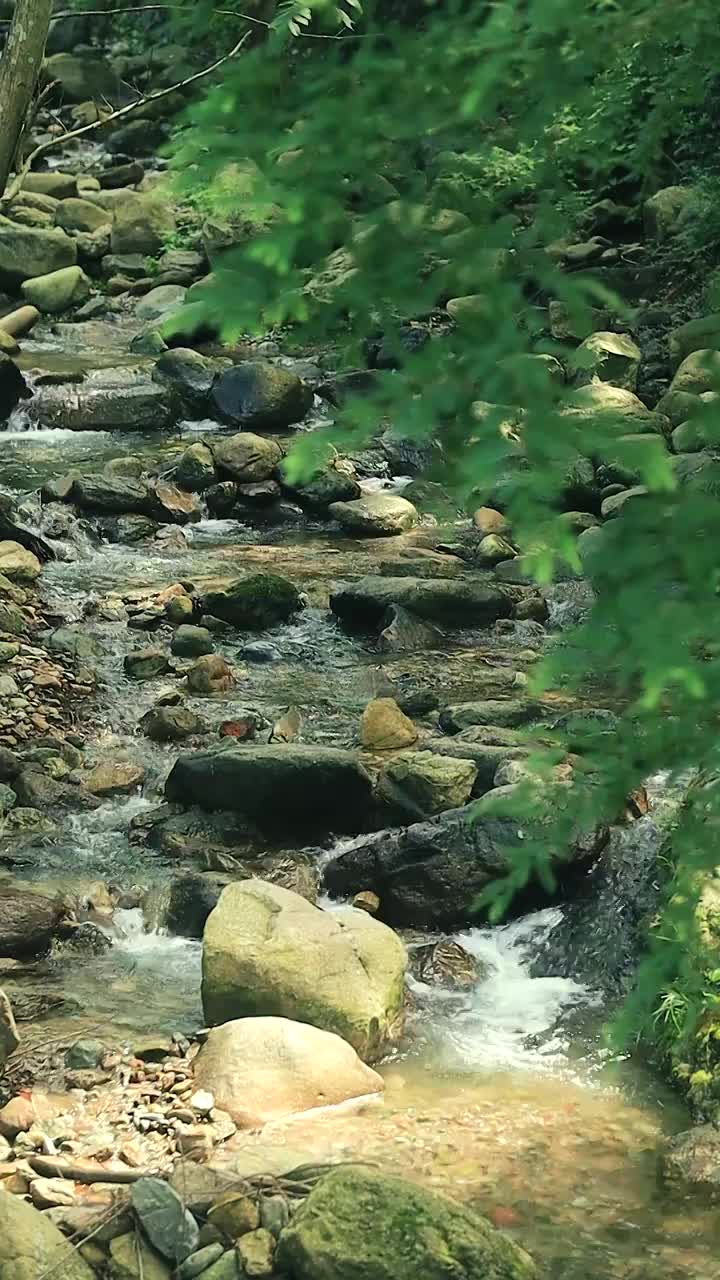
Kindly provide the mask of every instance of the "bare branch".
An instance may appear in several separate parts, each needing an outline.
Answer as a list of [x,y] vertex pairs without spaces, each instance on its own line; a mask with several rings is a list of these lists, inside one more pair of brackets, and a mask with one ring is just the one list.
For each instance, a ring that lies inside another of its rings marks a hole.
[[[187,5],[167,3],[128,6],[111,10],[106,9],[86,10],[71,10],[61,11],[52,15],[52,22],[70,18],[99,16],[108,18],[120,14],[153,11],[190,11]],[[351,33],[344,31],[334,34],[316,33],[303,31],[298,33],[298,38],[335,41],[365,39],[369,33]],[[240,19],[259,27],[270,30],[274,24],[245,13],[215,7],[211,12],[216,15]],[[9,24],[10,19],[0,19],[0,26]]]
[[30,171],[34,162],[47,152],[71,141],[89,134],[116,120],[124,118],[142,106],[168,96],[208,76],[237,55],[251,34],[246,31],[229,52],[199,71],[172,85],[142,97],[114,111],[102,119],[66,132],[37,146],[30,154],[20,170],[9,185],[0,203],[3,207],[18,194],[25,177]]

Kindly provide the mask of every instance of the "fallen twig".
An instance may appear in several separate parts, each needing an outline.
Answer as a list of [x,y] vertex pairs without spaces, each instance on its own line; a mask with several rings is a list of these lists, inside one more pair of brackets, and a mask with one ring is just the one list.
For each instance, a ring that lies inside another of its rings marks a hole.
[[87,1185],[102,1183],[125,1185],[134,1183],[142,1178],[156,1176],[156,1171],[131,1169],[123,1170],[111,1170],[98,1166],[94,1168],[60,1159],[55,1159],[45,1156],[33,1155],[28,1158],[33,1171],[44,1177],[57,1177]]

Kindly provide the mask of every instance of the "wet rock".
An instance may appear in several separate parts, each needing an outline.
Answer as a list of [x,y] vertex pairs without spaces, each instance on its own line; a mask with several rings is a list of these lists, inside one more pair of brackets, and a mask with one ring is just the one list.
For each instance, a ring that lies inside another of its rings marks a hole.
[[195,1220],[185,1207],[176,1191],[166,1181],[153,1177],[141,1179],[133,1185],[131,1196],[131,1203],[143,1232],[155,1249],[172,1264],[178,1265],[197,1249],[199,1233]]
[[101,1041],[89,1039],[79,1039],[65,1053],[65,1064],[69,1070],[93,1070],[97,1068],[105,1053],[105,1047]]
[[[324,886],[332,896],[345,897],[370,888],[380,897],[382,920],[395,927],[454,929],[478,922],[473,905],[486,886],[507,872],[508,856],[527,839],[528,823],[520,824],[507,817],[478,816],[470,806],[445,812],[433,820],[357,838],[324,868]],[[591,860],[601,848],[605,835],[600,834],[555,851],[555,868]],[[545,900],[538,887],[537,900]]]
[[661,1176],[666,1185],[682,1192],[693,1191],[701,1193],[715,1201],[720,1193],[720,1132],[714,1125],[704,1124],[676,1135],[669,1139],[661,1158]]
[[232,1021],[211,1030],[206,1043],[195,1061],[195,1080],[213,1090],[217,1102],[241,1128],[256,1128],[295,1113],[383,1092],[384,1085],[381,1077],[362,1062],[351,1046],[339,1036],[307,1024],[274,1017],[257,1017]]
[[142,510],[148,501],[148,486],[145,481],[128,477],[100,475],[79,477],[73,483],[71,493],[72,500],[83,510],[103,512],[130,513]]
[[292,582],[276,574],[259,573],[237,580],[222,590],[208,593],[203,600],[203,611],[241,629],[260,630],[276,625],[287,620],[302,608],[300,594]]
[[175,217],[171,207],[166,201],[152,194],[135,193],[116,205],[113,217],[111,235],[111,253],[116,254],[138,254],[156,256],[175,230]]
[[209,393],[221,362],[212,360],[189,348],[176,347],[164,352],[156,363],[152,376],[155,380],[171,388],[189,409],[199,412],[206,412],[209,406]]
[[64,627],[57,628],[50,637],[49,646],[52,651],[76,658],[83,659],[97,656],[99,649],[96,639],[80,624],[71,624]]
[[[151,380],[144,371],[120,367],[93,371],[81,383],[43,386],[36,392],[35,403],[39,419],[44,426],[75,430],[149,430],[162,429],[172,424],[176,415],[172,396],[168,389]],[[128,511],[137,510],[137,507],[113,507],[104,509]]]
[[271,1233],[263,1228],[242,1235],[237,1244],[237,1251],[240,1263],[245,1275],[254,1280],[261,1280],[272,1275],[275,1249],[275,1240]]
[[257,640],[244,645],[241,651],[241,658],[254,664],[265,664],[274,663],[282,660],[282,655],[279,649],[274,645],[267,641]]
[[249,430],[281,430],[302,420],[312,404],[312,390],[295,375],[281,366],[265,361],[248,361],[219,375],[213,385],[211,396],[216,410],[225,421],[241,425]]
[[167,655],[164,650],[153,648],[146,648],[134,651],[126,655],[123,663],[124,671],[129,678],[140,680],[148,680],[164,674],[170,669]]
[[334,464],[319,470],[308,478],[301,481],[291,479],[291,473],[286,466],[280,468],[279,474],[283,489],[287,492],[302,506],[311,511],[327,512],[332,504],[337,502],[346,503],[360,498],[361,491],[351,467]]
[[177,625],[188,622],[193,615],[194,611],[194,603],[191,597],[184,595],[180,595],[168,601],[166,605],[166,616],[171,625]]
[[185,657],[196,657],[211,653],[214,647],[212,635],[205,627],[182,624],[176,630],[171,643],[171,650],[174,655]]
[[58,810],[64,812],[85,809],[93,809],[99,807],[101,801],[82,786],[72,785],[57,781],[36,769],[30,768],[24,770],[12,784],[20,805],[41,810]]
[[241,432],[213,443],[212,449],[216,465],[220,471],[225,473],[240,483],[245,484],[270,479],[282,456],[281,448],[274,440],[259,436],[251,432]]
[[183,454],[178,463],[175,474],[178,484],[192,492],[202,492],[214,484],[217,479],[213,454],[209,447],[202,443],[198,442],[191,445]]
[[0,352],[0,419],[6,419],[21,399],[27,398],[30,393],[24,378],[17,366],[5,352]]
[[460,807],[470,799],[478,771],[477,766],[471,760],[439,755],[424,751],[403,752],[388,762],[379,778],[378,795],[389,807],[408,819],[415,820]]
[[65,908],[59,899],[46,896],[30,890],[18,891],[3,887],[0,891],[0,956],[16,958],[39,954],[46,951],[65,917]]
[[145,776],[145,771],[143,767],[128,761],[109,761],[96,765],[85,777],[85,785],[92,794],[103,797],[124,794],[131,794],[141,787]]
[[225,747],[181,756],[173,767],[166,785],[166,799],[186,805],[195,803],[208,810],[218,809],[241,814],[264,830],[292,832],[322,829],[343,832],[363,830],[372,819],[373,808],[370,778],[354,754],[337,748],[279,744],[251,748]]
[[512,600],[497,586],[474,580],[442,579],[427,580],[413,577],[386,578],[379,576],[369,576],[350,584],[342,584],[330,597],[331,610],[343,621],[354,626],[371,628],[381,623],[390,605],[398,605],[424,620],[457,627],[486,626],[499,618],[509,616],[512,609]]
[[163,481],[156,481],[149,489],[146,507],[150,517],[161,522],[183,524],[199,520],[201,511],[199,503],[195,496],[185,492],[173,484]]
[[381,493],[367,495],[351,502],[335,502],[330,505],[329,512],[332,518],[338,521],[342,527],[350,532],[372,537],[391,536],[399,534],[413,528],[417,522],[418,514],[413,504],[399,496]]
[[418,737],[418,730],[411,720],[402,712],[393,698],[386,697],[374,699],[366,706],[361,719],[360,734],[362,744],[367,750],[380,751],[391,750],[409,746],[415,743]]
[[402,1007],[404,975],[407,961],[405,949],[398,936],[365,913],[346,908],[334,913],[323,912],[298,895],[259,879],[229,884],[209,918],[204,930],[202,995],[205,1015],[210,1024],[259,1013],[303,1021],[343,1036],[364,1059],[376,1059],[398,1029]]
[[[206,695],[223,692],[232,687],[235,682],[232,671],[225,659],[219,654],[208,653],[197,659],[187,674],[187,683],[190,690],[195,693]],[[203,628],[193,628],[193,630],[203,630]]]
[[541,718],[544,710],[542,704],[533,699],[517,698],[489,699],[481,701],[459,704],[443,708],[440,717],[440,726],[446,733],[454,734],[475,726],[493,726],[513,728]]
[[35,307],[43,314],[59,314],[86,301],[90,294],[92,284],[80,266],[69,266],[25,281],[22,286],[22,294],[26,301]]
[[59,228],[45,229],[26,227],[0,215],[0,284],[13,288],[27,280],[75,265],[77,253],[75,242]]
[[564,907],[562,919],[549,935],[533,960],[532,971],[535,976],[571,977],[607,993],[613,1000],[628,994],[635,981],[639,959],[646,949],[649,925],[662,900],[663,886],[658,870],[666,835],[648,815],[626,826],[613,828],[601,855],[575,888],[572,900]]
[[152,708],[140,719],[140,725],[147,737],[156,742],[167,742],[180,741],[191,736],[207,733],[208,727],[201,717],[191,710],[181,706],[163,706]]
[[45,1276],[60,1272],[65,1280],[94,1280],[94,1273],[84,1260],[70,1246],[57,1227],[43,1214],[17,1196],[0,1192],[0,1280],[41,1280]]
[[470,989],[476,985],[482,976],[481,967],[477,960],[454,939],[447,938],[439,941],[425,942],[410,946],[409,951],[410,970],[416,979],[429,985],[438,985],[461,991]]
[[0,817],[5,817],[15,805],[17,799],[13,790],[4,783],[0,783]]
[[178,876],[171,882],[165,923],[170,932],[189,938],[202,938],[207,919],[218,903],[221,894],[227,883],[227,877],[210,874],[196,874]]
[[168,1263],[134,1231],[112,1239],[110,1243],[109,1274],[112,1280],[171,1280],[171,1269]]
[[42,567],[38,557],[15,541],[0,541],[0,573],[13,582],[33,582],[40,574]]
[[[408,1181],[358,1166],[335,1170],[321,1180],[298,1211],[278,1244],[277,1268],[300,1280],[346,1280],[350,1277],[366,1280],[414,1280],[421,1274],[425,1280],[444,1280],[449,1271],[460,1280],[478,1280],[494,1276],[503,1280],[532,1280],[538,1274],[530,1257],[509,1238],[462,1205]],[[412,1248],[408,1244],[408,1223],[412,1234]]]

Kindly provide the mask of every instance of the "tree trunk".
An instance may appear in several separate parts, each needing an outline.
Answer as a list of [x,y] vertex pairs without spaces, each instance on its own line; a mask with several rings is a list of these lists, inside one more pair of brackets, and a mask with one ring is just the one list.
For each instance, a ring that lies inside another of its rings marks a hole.
[[16,0],[14,14],[5,49],[0,64],[0,196],[4,190],[13,165],[26,117],[40,73],[52,10],[52,0]]

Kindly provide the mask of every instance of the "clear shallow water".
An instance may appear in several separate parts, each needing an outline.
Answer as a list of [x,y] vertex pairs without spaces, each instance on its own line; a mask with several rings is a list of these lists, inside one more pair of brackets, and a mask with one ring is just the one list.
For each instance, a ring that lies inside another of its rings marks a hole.
[[[668,1201],[658,1190],[655,1153],[662,1134],[685,1126],[688,1120],[673,1098],[635,1063],[610,1060],[599,1035],[602,1015],[592,992],[567,979],[530,977],[532,950],[558,917],[547,911],[502,928],[471,930],[459,937],[483,968],[483,978],[469,994],[412,984],[416,1006],[403,1049],[382,1068],[387,1088],[385,1106],[370,1111],[296,1120],[276,1132],[278,1140],[306,1141],[319,1157],[360,1156],[461,1196],[517,1236],[557,1280],[720,1280],[716,1218],[695,1205]],[[137,910],[115,912],[111,951],[96,957],[61,951],[51,960],[2,977],[8,992],[65,995],[67,1004],[26,1031],[38,1039],[91,1033],[129,1042],[142,1033],[191,1032],[201,1024],[199,943],[168,936],[156,926],[170,869],[159,855],[128,840],[128,824],[155,804],[176,750],[151,746],[136,731],[137,720],[166,679],[137,687],[124,679],[121,659],[129,649],[162,639],[115,624],[83,622],[98,641],[99,698],[97,732],[89,757],[121,751],[146,765],[146,795],[110,802],[94,813],[71,816],[53,835],[13,842],[14,874],[77,891],[93,880],[151,889],[145,921]],[[77,560],[46,566],[41,587],[47,600],[79,619],[89,592],[98,597],[133,588],[160,588],[179,578],[203,584],[247,570],[274,568],[302,584],[312,605],[299,621],[272,634],[284,660],[274,667],[247,667],[230,696],[191,702],[214,725],[242,707],[257,706],[270,718],[292,701],[302,704],[308,741],[355,742],[359,709],[391,677],[401,690],[417,679],[431,680],[449,701],[472,695],[474,650],[451,642],[444,653],[382,663],[367,645],[340,632],[326,615],[327,593],[334,579],[375,569],[378,550],[338,540],[329,530],[260,533],[229,522],[204,520],[188,531],[188,544],[164,550],[154,544],[135,547],[76,545]],[[183,424],[171,437],[28,431],[17,420],[3,438],[3,484],[28,494],[50,477],[132,453],[166,463],[203,424]],[[240,644],[221,641],[221,652],[238,662]],[[59,349],[53,358],[61,368],[66,353]]]

